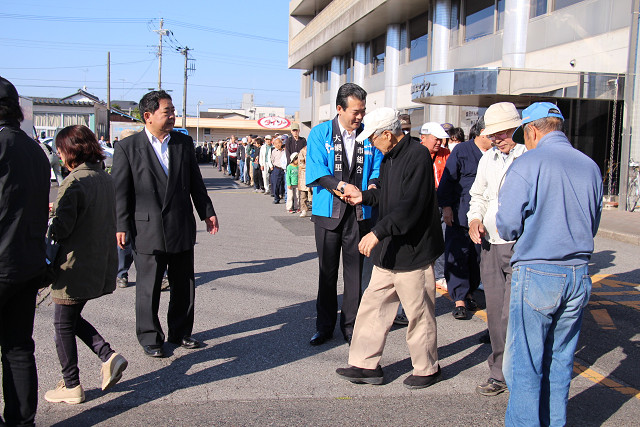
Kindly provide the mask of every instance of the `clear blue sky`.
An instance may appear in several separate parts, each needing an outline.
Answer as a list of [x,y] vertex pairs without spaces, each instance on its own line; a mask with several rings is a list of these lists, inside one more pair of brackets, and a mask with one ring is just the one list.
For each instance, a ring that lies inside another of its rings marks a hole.
[[243,93],[253,92],[256,105],[285,106],[287,114],[293,114],[299,107],[300,70],[287,70],[288,36],[288,0],[207,0],[160,1],[152,2],[111,0],[107,2],[64,0],[1,0],[0,17],[0,75],[12,81],[22,96],[61,97],[74,93],[83,86],[102,100],[107,100],[107,52],[111,51],[111,100],[139,100],[148,89],[157,87],[158,73],[157,47],[159,38],[152,30],[158,28],[161,16],[165,21],[164,27],[173,33],[164,39],[162,78],[162,89],[169,89],[179,114],[182,108],[184,57],[175,51],[175,47],[188,47],[194,49],[189,55],[195,59],[196,70],[189,78],[186,114],[195,115],[197,101],[204,101],[200,111],[213,107],[239,107]]

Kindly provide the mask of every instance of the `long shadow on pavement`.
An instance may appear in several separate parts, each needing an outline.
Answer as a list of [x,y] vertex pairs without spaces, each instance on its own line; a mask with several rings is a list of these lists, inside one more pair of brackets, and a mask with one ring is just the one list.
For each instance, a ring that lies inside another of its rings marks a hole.
[[313,259],[317,257],[317,252],[308,252],[296,256],[255,260],[250,260],[227,263],[230,264],[251,264],[239,267],[235,267],[225,270],[217,270],[206,272],[199,272],[195,274],[196,282],[196,286],[206,284],[218,279],[246,274],[265,273],[263,272],[274,271],[279,268],[286,267]]
[[[313,322],[308,315],[315,310],[315,300],[280,308],[271,314],[238,322],[196,334],[193,336],[209,345],[201,349],[189,352],[174,361],[169,365],[147,374],[118,383],[113,390],[126,393],[116,398],[73,416],[55,425],[94,425],[108,420],[134,407],[157,400],[180,390],[264,371],[309,357],[343,344],[342,340],[332,340],[320,348],[310,346],[306,340],[295,339],[304,324]],[[222,337],[248,333],[252,331],[260,332],[217,344],[212,342]],[[97,397],[101,392],[97,390],[87,391],[87,398]],[[165,344],[167,350],[175,348]]]

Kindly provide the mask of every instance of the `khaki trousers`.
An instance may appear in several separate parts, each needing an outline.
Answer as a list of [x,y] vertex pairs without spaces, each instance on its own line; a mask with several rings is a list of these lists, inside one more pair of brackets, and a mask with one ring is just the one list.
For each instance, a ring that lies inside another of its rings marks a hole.
[[437,344],[437,331],[435,315],[435,281],[433,263],[427,267],[411,271],[402,271],[386,270],[374,265],[370,283],[364,294],[356,317],[355,326],[349,353],[349,365],[366,369],[375,369],[379,364],[388,333],[391,328],[398,309],[399,301],[403,306],[409,322],[407,329],[406,338],[414,370],[412,375],[425,376],[435,374],[438,369]]

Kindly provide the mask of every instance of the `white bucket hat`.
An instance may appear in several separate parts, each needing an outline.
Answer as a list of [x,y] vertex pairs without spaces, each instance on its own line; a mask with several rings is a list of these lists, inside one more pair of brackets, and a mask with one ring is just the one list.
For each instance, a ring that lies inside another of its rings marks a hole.
[[484,114],[485,128],[481,133],[481,135],[492,135],[505,130],[518,128],[522,122],[519,114],[514,104],[507,102],[501,102],[490,105]]

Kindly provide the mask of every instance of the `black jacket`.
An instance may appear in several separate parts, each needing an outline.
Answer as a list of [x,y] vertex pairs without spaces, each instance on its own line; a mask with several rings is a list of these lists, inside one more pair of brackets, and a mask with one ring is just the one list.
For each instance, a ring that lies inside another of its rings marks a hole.
[[166,175],[144,130],[124,139],[117,144],[114,152],[113,173],[116,190],[117,231],[127,233],[137,251],[144,254],[169,253],[178,253],[192,249],[196,239],[196,226],[193,211],[194,204],[201,221],[216,214],[201,175],[196,159],[192,138],[176,131],[171,131],[168,145],[169,153],[169,176]]
[[49,162],[43,151],[34,140],[30,138],[20,129],[18,124],[10,124],[0,121],[0,175],[0,282],[11,283],[24,282],[43,274],[46,266],[44,237],[47,229],[50,180],[50,167]]
[[379,207],[379,219],[372,231],[381,242],[372,250],[371,259],[375,265],[385,269],[407,271],[422,268],[435,261],[444,251],[444,245],[435,189],[432,161],[428,149],[411,140],[408,134],[382,159],[378,189],[363,191],[363,204]]

